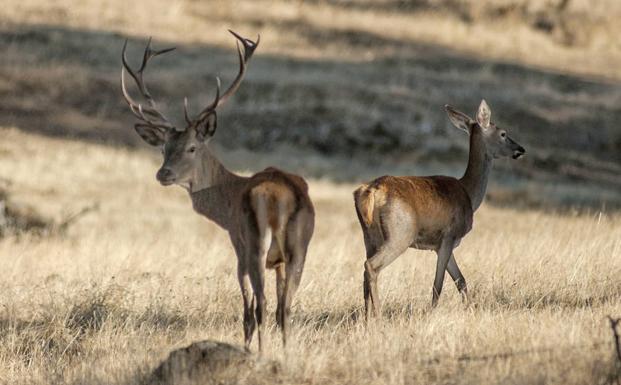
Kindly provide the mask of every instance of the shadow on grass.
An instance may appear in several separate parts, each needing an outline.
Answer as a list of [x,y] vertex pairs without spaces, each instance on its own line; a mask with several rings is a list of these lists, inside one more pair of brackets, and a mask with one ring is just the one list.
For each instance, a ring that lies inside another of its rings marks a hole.
[[[621,86],[499,61],[486,61],[441,47],[387,38],[359,30],[318,29],[304,21],[254,20],[258,31],[266,23],[295,34],[303,41],[316,47],[335,46],[354,52],[375,50],[374,59],[365,61],[313,60],[263,54],[258,48],[245,81],[232,103],[221,111],[217,142],[226,149],[241,148],[268,153],[285,146],[295,149],[296,157],[315,156],[344,159],[339,166],[306,173],[339,181],[357,180],[384,173],[397,173],[419,164],[448,164],[463,169],[467,158],[467,139],[449,126],[442,107],[446,102],[472,113],[483,96],[491,103],[498,124],[505,126],[527,148],[528,156],[521,162],[498,162],[496,175],[508,174],[541,185],[560,184],[591,186],[593,197],[577,204],[599,209],[603,202],[609,201],[608,208],[621,202],[617,192],[621,185],[621,134],[617,127],[621,117],[621,105],[610,102],[619,99]],[[121,96],[119,84],[121,47],[126,37],[115,33],[45,26],[9,25],[0,29],[0,48],[6,53],[0,68],[0,124],[46,135],[130,147],[143,146],[132,128],[134,120]],[[209,46],[154,42],[157,47],[179,45],[178,51],[154,62],[148,76],[151,92],[177,122],[181,122],[181,101],[187,95],[194,110],[214,95],[214,76],[219,75],[226,84],[235,74],[237,58],[233,52]],[[146,39],[129,38],[130,60],[135,64]],[[351,159],[374,170],[363,174],[344,171]],[[569,208],[577,203],[569,201],[545,203],[550,206]],[[492,203],[514,205],[521,201],[513,196]],[[522,202],[538,204],[540,197],[535,194]],[[208,19],[210,15],[196,15]]]

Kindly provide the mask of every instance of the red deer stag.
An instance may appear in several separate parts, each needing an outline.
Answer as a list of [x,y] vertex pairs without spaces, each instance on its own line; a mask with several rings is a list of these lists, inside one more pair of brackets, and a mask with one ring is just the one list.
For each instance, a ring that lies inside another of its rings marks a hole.
[[[220,82],[218,78],[215,100],[194,117],[190,116],[186,98],[184,102],[185,125],[180,128],[173,125],[158,109],[143,80],[143,72],[150,59],[173,49],[155,50],[151,48],[150,39],[145,49],[141,65],[138,70],[133,70],[127,63],[126,53],[127,41],[123,47],[121,81],[123,95],[132,112],[141,121],[135,124],[135,131],[150,145],[161,147],[164,160],[155,177],[164,186],[178,184],[188,191],[195,211],[211,220],[228,232],[237,257],[237,273],[243,299],[245,348],[249,350],[255,328],[258,329],[258,350],[262,350],[265,313],[264,279],[266,267],[276,270],[277,305],[276,320],[282,332],[283,344],[286,344],[292,298],[299,285],[304,265],[308,245],[314,229],[314,209],[308,194],[307,184],[301,177],[273,168],[268,168],[250,177],[239,176],[227,169],[210,150],[209,143],[215,133],[217,120],[216,109],[229,99],[239,87],[247,68],[247,64],[258,44],[231,31],[238,41],[239,71],[231,86],[220,96]],[[133,78],[140,93],[148,104],[144,105],[134,100],[127,91],[125,81],[126,71]]]

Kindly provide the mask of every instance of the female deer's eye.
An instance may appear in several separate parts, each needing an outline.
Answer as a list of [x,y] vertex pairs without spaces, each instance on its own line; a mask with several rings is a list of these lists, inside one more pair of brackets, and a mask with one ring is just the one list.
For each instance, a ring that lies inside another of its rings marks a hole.
[[501,132],[500,136],[503,138],[507,137],[506,136],[506,132]]
[[195,146],[191,146],[188,150],[189,153],[194,153],[196,149],[196,148]]

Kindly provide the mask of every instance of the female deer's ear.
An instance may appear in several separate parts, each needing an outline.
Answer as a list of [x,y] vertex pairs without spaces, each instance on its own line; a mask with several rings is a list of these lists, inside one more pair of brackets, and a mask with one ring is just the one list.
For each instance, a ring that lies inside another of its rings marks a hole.
[[215,133],[217,125],[217,116],[215,110],[209,113],[206,117],[199,122],[196,127],[196,136],[198,140],[202,142],[208,138],[212,137]]
[[491,111],[488,105],[485,100],[482,100],[480,105],[476,116],[477,122],[483,129],[485,129],[489,128],[491,120]]
[[144,141],[153,146],[160,146],[164,144],[166,140],[166,135],[165,131],[152,126],[147,124],[137,123],[134,127],[136,131]]
[[473,120],[467,115],[457,110],[449,105],[445,105],[445,109],[450,120],[454,126],[470,134],[470,128],[473,122]]

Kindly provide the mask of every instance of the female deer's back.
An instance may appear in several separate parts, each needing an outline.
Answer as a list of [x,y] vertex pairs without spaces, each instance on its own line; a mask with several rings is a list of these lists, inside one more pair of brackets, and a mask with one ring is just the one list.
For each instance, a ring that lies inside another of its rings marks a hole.
[[469,196],[456,178],[441,176],[418,177],[412,176],[382,176],[358,188],[354,193],[354,197],[361,224],[368,229],[378,224],[379,230],[391,224],[381,223],[389,218],[393,221],[406,221],[414,231],[411,235],[412,247],[423,249],[436,249],[445,235],[451,235],[458,239],[468,233],[472,227],[472,211]]

